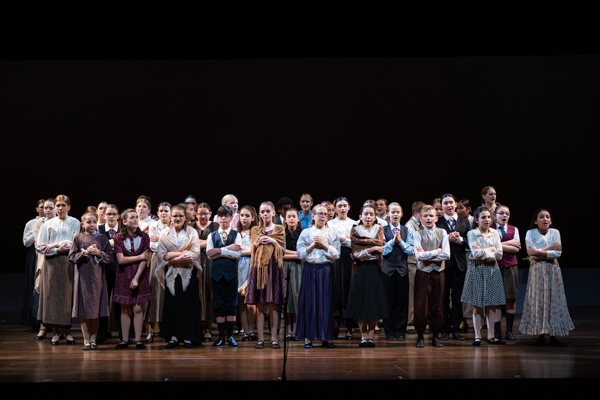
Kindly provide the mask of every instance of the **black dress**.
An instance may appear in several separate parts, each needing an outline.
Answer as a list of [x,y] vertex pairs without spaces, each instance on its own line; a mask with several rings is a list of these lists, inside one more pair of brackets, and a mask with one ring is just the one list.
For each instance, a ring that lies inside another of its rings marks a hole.
[[160,336],[169,342],[173,335],[181,342],[187,339],[195,345],[201,345],[203,333],[202,330],[202,323],[199,317],[201,314],[201,309],[199,297],[199,282],[197,276],[198,269],[193,268],[191,279],[185,291],[183,290],[182,279],[179,274],[175,279],[175,297],[167,287],[164,292],[164,298],[163,311]]

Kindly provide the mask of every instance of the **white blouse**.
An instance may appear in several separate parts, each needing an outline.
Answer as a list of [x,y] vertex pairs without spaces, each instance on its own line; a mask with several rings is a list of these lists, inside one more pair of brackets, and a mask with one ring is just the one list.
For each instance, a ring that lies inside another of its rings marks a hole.
[[39,216],[29,221],[28,221],[25,227],[23,235],[23,243],[25,247],[29,247],[33,245],[35,241],[34,232],[35,223],[36,223],[39,218]]
[[[377,237],[379,230],[383,229],[382,225],[377,224],[373,225],[368,231],[361,223],[355,227],[356,232],[361,236],[366,237],[373,239]],[[378,259],[376,255],[371,254],[367,253],[366,249],[354,254],[353,253],[354,257],[359,259],[363,261],[374,260]]]
[[[553,228],[549,228],[548,232],[544,235],[541,234],[537,228],[536,229],[527,230],[525,239],[527,248],[533,247],[540,250],[555,242],[562,244],[560,235],[559,231]],[[557,259],[561,257],[562,251],[554,250],[547,250],[547,259]],[[536,259],[536,256],[531,258]]]
[[[155,235],[160,236],[161,232],[166,228],[169,226],[167,224],[163,224],[162,221],[158,220],[159,221],[152,221],[149,226],[149,233],[148,231],[149,236]],[[158,241],[154,242],[150,241],[150,249],[152,252],[156,252],[158,248]]]
[[344,247],[351,248],[351,240],[349,235],[353,226],[357,224],[357,221],[353,220],[349,218],[342,220],[335,218],[335,219],[328,221],[327,224],[329,227],[333,229],[337,236],[345,235],[348,238],[340,245]]
[[[297,242],[296,247],[297,254],[300,259],[311,264],[321,264],[333,262],[340,257],[341,245],[339,239],[334,229],[326,226],[320,229],[313,225],[312,227],[302,230]],[[307,249],[314,241],[314,236],[321,236],[329,247],[328,250],[318,248],[314,248],[310,253],[307,253]]]
[[[57,243],[61,246],[66,243],[66,248],[70,248],[73,238],[80,230],[80,224],[79,220],[68,215],[65,220],[55,217],[44,223],[38,233],[37,244],[36,249],[43,253],[41,249],[42,245]],[[49,256],[57,255],[57,248],[52,248],[44,255]]]
[[[469,231],[467,235],[471,254],[468,258],[473,259],[489,261],[498,260],[502,259],[503,251],[500,237],[496,229],[490,228],[487,234],[483,235],[478,227]],[[476,244],[480,245],[480,249],[476,249],[472,246]],[[496,247],[495,251],[491,250],[491,247]]]
[[139,220],[138,224],[141,231],[144,232],[147,227],[149,227],[150,224],[153,220],[151,216],[149,216],[144,219]]

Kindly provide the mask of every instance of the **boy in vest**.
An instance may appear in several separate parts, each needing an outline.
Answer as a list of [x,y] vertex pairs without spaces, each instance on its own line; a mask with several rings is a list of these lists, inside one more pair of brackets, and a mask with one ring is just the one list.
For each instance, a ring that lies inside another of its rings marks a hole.
[[234,328],[238,306],[237,301],[237,294],[238,284],[237,277],[238,273],[237,268],[239,259],[241,255],[242,238],[230,225],[234,213],[229,206],[221,206],[217,212],[217,219],[219,223],[219,229],[210,234],[207,241],[206,253],[211,260],[211,272],[215,314],[220,338],[212,345],[220,346],[225,344],[225,337],[230,346],[238,346],[233,336]]
[[408,257],[414,254],[413,241],[413,236],[406,227],[401,225],[402,209],[398,203],[394,202],[388,206],[389,224],[384,227],[384,239],[386,243],[384,247],[382,273],[388,308],[388,318],[383,319],[383,324],[387,340],[404,340],[406,334],[408,310],[409,294]]
[[[521,248],[520,238],[518,229],[514,226],[507,224],[510,217],[510,212],[508,207],[500,205],[496,210],[496,222],[493,226],[498,232],[502,243],[503,255],[502,259],[498,261],[498,265],[502,274],[506,303],[506,339],[511,340],[516,339],[512,332],[516,309],[516,299],[519,298],[518,277],[518,263],[516,254]],[[495,323],[495,337],[501,340],[501,321]]]
[[[409,287],[409,299],[408,303],[407,330],[407,334],[414,334],[417,332],[414,328],[414,280],[417,268],[417,261],[413,253],[412,255],[408,256],[408,265]],[[405,225],[409,232],[414,236],[417,231],[421,230],[420,215],[421,210],[425,203],[421,201],[413,202],[411,209],[412,216]]]
[[416,347],[424,348],[424,341],[423,334],[426,327],[429,313],[430,330],[433,332],[432,345],[436,347],[443,347],[438,337],[443,321],[443,299],[445,282],[444,277],[444,261],[450,259],[450,249],[448,235],[445,230],[435,226],[437,219],[434,207],[430,205],[424,205],[421,210],[420,221],[423,229],[415,233],[413,240],[417,262],[417,270],[415,276],[415,308],[414,312],[415,326],[418,335]]

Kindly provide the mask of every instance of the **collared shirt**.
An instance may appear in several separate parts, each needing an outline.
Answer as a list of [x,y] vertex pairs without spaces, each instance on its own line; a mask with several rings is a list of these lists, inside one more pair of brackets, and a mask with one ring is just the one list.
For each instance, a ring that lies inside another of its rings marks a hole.
[[[458,216],[459,215],[455,213],[453,216],[448,216],[445,212],[443,215],[446,220],[446,221],[448,224],[449,227],[450,225],[449,220],[452,219],[454,220],[454,225],[456,231],[456,227]],[[464,240],[465,239],[461,236],[459,236],[456,242],[459,244],[462,244]]]
[[[409,231],[410,232],[414,235],[415,231],[415,230],[412,223],[408,223],[408,221],[405,225]],[[422,229],[422,226],[419,220],[412,216],[410,220],[414,222],[416,224]]]
[[351,248],[351,240],[349,236],[353,226],[357,224],[357,221],[347,218],[343,220],[336,218],[335,219],[328,221],[327,224],[329,227],[333,229],[338,236],[346,236],[346,240],[340,244],[344,247]]
[[[312,227],[302,230],[297,242],[296,247],[297,255],[302,260],[314,264],[321,264],[334,262],[340,255],[341,247],[340,242],[335,231],[327,225],[320,229],[313,225]],[[328,250],[324,250],[319,248],[315,248],[308,254],[306,249],[314,242],[314,236],[321,236],[328,245]]]
[[[438,254],[437,249],[429,251],[418,252],[416,249],[421,246],[421,239],[420,235],[414,235],[414,243],[415,255],[418,260],[440,261],[449,260],[450,258],[450,250],[448,236],[447,232],[443,229],[440,228],[442,232],[442,252]],[[431,240],[433,240],[435,236],[435,225],[434,228],[430,229],[423,228]]]
[[[233,251],[229,250],[224,247],[221,247],[221,253],[213,256],[209,258],[213,259],[223,257],[234,259],[239,259],[241,256],[241,251]],[[228,237],[232,230],[231,225],[227,230],[223,230],[219,227],[217,232],[222,241],[222,234],[226,233]],[[208,236],[206,251],[208,251],[214,248],[213,241],[211,235]],[[240,233],[238,232],[235,240],[235,244],[242,246],[242,239]]]
[[311,226],[310,225],[312,218],[312,212],[309,212],[305,217],[303,214],[303,210],[299,211],[300,221],[303,229],[307,229]]
[[[394,245],[399,245],[404,253],[408,255],[414,255],[414,248],[413,244],[414,240],[412,231],[407,231],[406,240],[401,241],[400,243],[396,243],[393,238],[385,244],[384,249],[383,256],[385,256],[392,252]],[[395,228],[400,229],[401,225],[394,226],[390,221],[390,227],[393,231]]]

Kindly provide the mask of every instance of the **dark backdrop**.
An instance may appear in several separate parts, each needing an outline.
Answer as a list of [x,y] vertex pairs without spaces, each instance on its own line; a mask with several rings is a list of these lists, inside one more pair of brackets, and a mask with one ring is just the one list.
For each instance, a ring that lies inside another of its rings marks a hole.
[[555,49],[528,40],[515,47],[505,46],[499,35],[485,48],[481,36],[461,29],[460,36],[473,39],[467,47],[450,41],[441,30],[405,43],[392,36],[367,35],[357,42],[353,36],[319,40],[303,31],[292,33],[280,24],[260,46],[251,41],[266,36],[265,29],[194,40],[191,36],[172,35],[127,41],[121,35],[135,35],[131,26],[104,37],[90,28],[77,32],[59,28],[33,39],[33,33],[10,48],[0,63],[0,121],[4,142],[2,202],[5,220],[2,238],[6,251],[3,272],[22,272],[26,253],[20,241],[24,224],[35,215],[35,200],[64,193],[72,199],[72,215],[79,217],[86,206],[105,200],[125,209],[142,193],[152,197],[153,207],[162,201],[179,202],[190,192],[216,208],[225,193],[234,193],[243,205],[289,196],[297,202],[302,192],[310,192],[317,202],[342,195],[351,199],[353,219],[364,199],[384,197],[403,204],[406,222],[413,200],[429,201],[447,191],[478,204],[482,186],[495,186],[499,202],[511,207],[511,221],[521,229],[523,239],[535,208],[548,207],[565,245],[562,267],[590,266],[589,257],[580,244],[581,232],[588,231],[594,209],[581,206],[594,203],[598,173],[599,83],[600,58],[587,46],[581,53],[560,42]]

